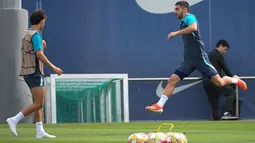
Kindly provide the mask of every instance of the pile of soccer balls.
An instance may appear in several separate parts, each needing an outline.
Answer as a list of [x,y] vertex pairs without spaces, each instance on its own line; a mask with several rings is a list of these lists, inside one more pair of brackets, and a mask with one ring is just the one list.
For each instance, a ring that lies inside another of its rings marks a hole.
[[129,136],[128,141],[128,143],[187,143],[187,141],[186,136],[182,133],[169,132],[165,134],[166,133],[158,132],[156,133],[151,133],[147,134],[143,133],[135,133]]
[[157,131],[159,132],[155,133],[147,133],[149,134],[143,133],[135,133],[129,136],[128,139],[128,143],[188,143],[187,140],[186,135],[185,137],[184,133],[171,132],[165,133]]

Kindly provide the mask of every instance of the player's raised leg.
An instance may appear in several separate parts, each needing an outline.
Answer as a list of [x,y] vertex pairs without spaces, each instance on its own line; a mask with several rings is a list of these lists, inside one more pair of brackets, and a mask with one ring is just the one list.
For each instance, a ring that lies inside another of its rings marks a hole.
[[212,83],[216,84],[215,85],[220,87],[225,86],[231,84],[235,84],[241,88],[241,89],[246,90],[247,90],[247,86],[246,83],[237,76],[236,75],[232,77],[224,76],[225,77],[220,77],[217,71],[210,62],[207,55],[205,53],[203,56],[203,59],[199,61],[196,65],[196,68],[205,76],[211,79]]
[[164,91],[164,92],[161,97],[157,103],[153,104],[150,106],[145,107],[145,109],[150,111],[155,112],[162,113],[163,111],[163,107],[166,102],[170,96],[172,96],[174,89],[177,83],[181,81],[184,78],[190,75],[195,69],[192,65],[192,64],[186,61],[183,61],[177,68],[173,74],[172,74],[168,80],[168,82]]
[[231,84],[236,84],[238,86],[243,90],[247,90],[248,88],[245,82],[237,76],[236,75],[232,77],[225,76],[221,78],[218,74],[214,76],[213,76],[211,80],[212,80],[213,83],[217,86],[225,86]]

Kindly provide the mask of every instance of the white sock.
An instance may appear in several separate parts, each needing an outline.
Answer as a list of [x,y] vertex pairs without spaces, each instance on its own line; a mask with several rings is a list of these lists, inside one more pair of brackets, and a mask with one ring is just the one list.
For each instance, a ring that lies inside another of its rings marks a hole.
[[14,122],[18,123],[24,116],[22,113],[23,112],[19,112],[18,114],[13,117],[12,118]]
[[45,133],[42,122],[36,122],[37,135],[38,134],[40,134]]
[[232,78],[232,83],[235,84],[239,81],[238,80],[237,78]]
[[163,107],[166,102],[168,99],[168,97],[164,95],[163,94],[157,104],[162,107]]

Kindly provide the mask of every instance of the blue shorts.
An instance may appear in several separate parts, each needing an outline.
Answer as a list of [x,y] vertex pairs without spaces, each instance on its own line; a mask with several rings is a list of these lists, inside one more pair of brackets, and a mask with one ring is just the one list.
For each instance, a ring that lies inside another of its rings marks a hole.
[[30,89],[34,87],[43,87],[44,85],[44,77],[41,75],[37,76],[33,75],[28,75],[24,76],[24,79],[26,83]]
[[201,74],[205,77],[210,79],[215,75],[217,74],[217,70],[214,67],[210,62],[208,58],[208,56],[203,56],[203,57],[199,59],[185,60],[178,66],[174,73],[180,77],[180,79],[182,79],[189,76],[192,72],[196,69],[201,72]]

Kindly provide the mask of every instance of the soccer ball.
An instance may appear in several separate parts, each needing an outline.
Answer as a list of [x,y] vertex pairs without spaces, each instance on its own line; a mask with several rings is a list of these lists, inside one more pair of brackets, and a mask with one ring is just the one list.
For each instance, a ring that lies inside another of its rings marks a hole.
[[188,143],[187,140],[186,136],[182,133],[178,133],[170,132],[168,133],[166,133],[167,139],[167,143]]
[[166,134],[159,132],[157,133],[149,133],[148,136],[148,143],[167,143],[167,138]]
[[135,133],[131,135],[128,137],[128,143],[147,143],[148,141],[148,135],[144,133]]

